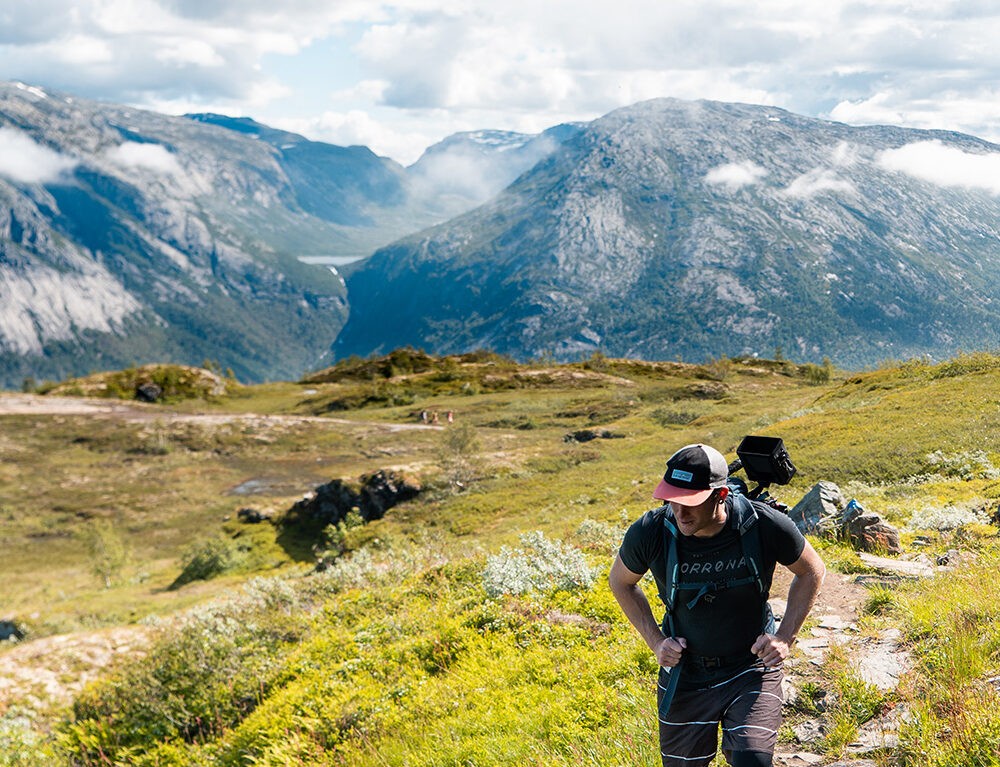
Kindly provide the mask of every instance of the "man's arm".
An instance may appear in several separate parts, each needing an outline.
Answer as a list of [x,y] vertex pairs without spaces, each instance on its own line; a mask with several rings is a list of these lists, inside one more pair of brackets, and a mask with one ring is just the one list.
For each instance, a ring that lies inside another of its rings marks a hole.
[[637,631],[657,658],[659,666],[672,667],[677,664],[686,645],[686,639],[665,637],[652,612],[648,599],[638,584],[643,576],[632,572],[624,564],[619,556],[615,558],[609,577],[609,584],[612,592],[629,621]]
[[813,605],[824,580],[826,571],[825,566],[815,550],[807,540],[799,558],[793,563],[787,566],[794,576],[789,588],[786,608],[777,632],[773,635],[763,634],[757,638],[751,649],[767,666],[777,666],[787,657],[797,634]]

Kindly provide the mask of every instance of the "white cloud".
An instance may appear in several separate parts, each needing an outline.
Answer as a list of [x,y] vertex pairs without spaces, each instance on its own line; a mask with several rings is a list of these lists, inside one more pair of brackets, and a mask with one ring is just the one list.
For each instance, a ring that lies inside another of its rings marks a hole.
[[832,152],[831,158],[834,165],[842,167],[850,166],[856,163],[858,159],[858,149],[847,142],[840,142],[834,148]]
[[[342,146],[360,145],[367,146],[378,155],[391,157],[404,164],[414,162],[419,156],[423,149],[450,131],[440,132],[448,121],[439,115],[436,124],[433,117],[414,117],[405,128],[398,129],[392,120],[380,120],[363,110],[350,110],[345,112],[328,111],[312,119],[289,119],[273,121],[276,127]],[[435,126],[430,130],[425,129],[428,124]]]
[[965,152],[953,147],[948,147],[936,140],[913,143],[880,153],[877,159],[878,164],[887,170],[904,173],[928,182],[949,187],[962,187],[986,190],[994,194],[1000,194],[1000,153],[975,153]]
[[740,163],[730,163],[715,167],[708,172],[705,177],[706,184],[725,186],[729,191],[735,191],[745,186],[754,185],[767,175],[767,170],[750,161],[745,161]]
[[829,0],[820,4],[773,0],[737,4],[734,0],[620,0],[611,11],[602,0],[337,0],[37,0],[0,6],[0,71],[34,85],[141,106],[176,103],[254,117],[269,124],[290,120],[321,125],[324,112],[347,116],[362,112],[380,123],[354,139],[368,144],[388,134],[409,158],[420,153],[416,141],[467,129],[492,128],[533,131],[563,121],[592,119],[629,103],[662,96],[769,104],[852,123],[885,123],[957,130],[999,139],[1000,111],[1000,16],[990,3],[964,0]]
[[126,142],[107,151],[107,156],[113,163],[125,168],[138,168],[158,174],[173,175],[180,175],[183,171],[175,155],[161,145],[132,142]]
[[157,60],[170,64],[182,66],[189,65],[204,67],[219,67],[224,66],[225,60],[212,45],[203,40],[175,40],[167,43],[155,53]]
[[810,198],[825,193],[855,194],[856,190],[853,184],[849,181],[841,178],[831,169],[815,168],[801,175],[792,181],[782,192],[790,197],[801,198]]
[[77,165],[77,161],[36,142],[28,135],[12,128],[2,127],[0,131],[0,175],[21,184],[41,184],[55,182],[68,173]]

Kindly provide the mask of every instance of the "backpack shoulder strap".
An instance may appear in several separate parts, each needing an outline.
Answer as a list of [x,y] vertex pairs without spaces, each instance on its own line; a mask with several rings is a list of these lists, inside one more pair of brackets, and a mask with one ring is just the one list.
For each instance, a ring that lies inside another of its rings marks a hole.
[[665,578],[666,615],[670,631],[673,636],[673,613],[676,605],[677,595],[677,587],[679,571],[679,557],[677,543],[678,532],[668,503],[656,510],[663,510]]
[[761,595],[766,591],[761,570],[762,548],[757,513],[752,502],[741,494],[733,494],[733,509],[736,516],[735,522],[739,533],[743,554],[749,569],[756,582]]

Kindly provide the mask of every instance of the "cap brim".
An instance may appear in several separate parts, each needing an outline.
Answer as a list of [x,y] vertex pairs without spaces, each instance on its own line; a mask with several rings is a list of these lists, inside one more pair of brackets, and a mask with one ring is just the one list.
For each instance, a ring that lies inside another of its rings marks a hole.
[[668,483],[662,479],[653,494],[653,498],[666,501],[673,501],[683,505],[688,505],[695,506],[705,502],[711,495],[714,488],[702,490],[677,487]]

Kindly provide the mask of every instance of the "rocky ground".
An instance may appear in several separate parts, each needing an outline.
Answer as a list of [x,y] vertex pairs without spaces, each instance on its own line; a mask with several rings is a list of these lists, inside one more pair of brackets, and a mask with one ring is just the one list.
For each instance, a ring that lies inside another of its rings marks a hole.
[[[860,634],[857,627],[858,610],[867,597],[867,588],[860,576],[829,572],[807,625],[797,641],[791,658],[786,664],[786,701],[793,703],[803,682],[817,679],[826,652],[835,644],[849,646],[854,665],[861,678],[883,690],[894,690],[902,673],[909,668],[909,654],[900,644],[901,636],[897,630],[886,630],[874,636]],[[875,767],[876,762],[864,756],[895,745],[898,723],[891,714],[882,719],[874,720],[859,731],[856,741],[847,748],[849,758],[831,762],[830,758],[819,753],[824,731],[823,719],[807,719],[794,725],[796,743],[779,743],[775,756],[775,767]],[[779,566],[771,594],[778,595],[786,592],[790,574]],[[777,616],[783,612],[784,601],[776,596],[771,601]],[[880,563],[882,567],[889,567],[894,560]],[[908,563],[900,562],[901,568],[909,567]]]

